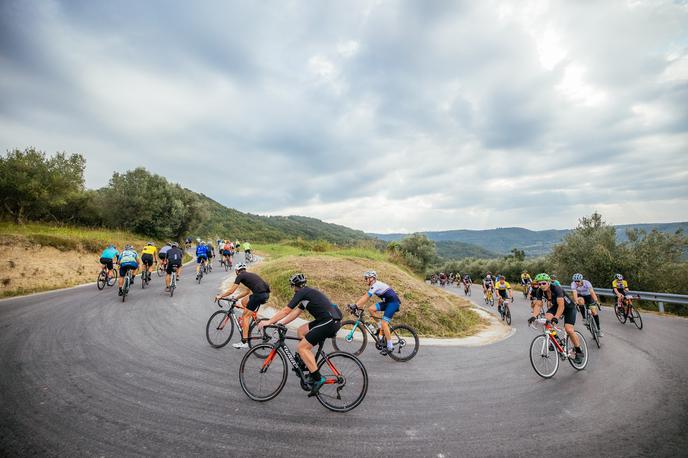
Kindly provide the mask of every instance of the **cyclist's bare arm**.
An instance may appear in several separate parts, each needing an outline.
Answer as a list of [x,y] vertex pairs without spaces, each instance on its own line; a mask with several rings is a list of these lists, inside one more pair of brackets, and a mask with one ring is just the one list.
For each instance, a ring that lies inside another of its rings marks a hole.
[[360,308],[361,308],[365,305],[368,300],[369,297],[367,293],[360,298],[360,299],[356,301],[355,305]]
[[238,285],[236,284],[232,284],[232,285],[228,290],[221,294],[216,296],[216,300],[218,299],[225,298],[234,293],[238,287]]

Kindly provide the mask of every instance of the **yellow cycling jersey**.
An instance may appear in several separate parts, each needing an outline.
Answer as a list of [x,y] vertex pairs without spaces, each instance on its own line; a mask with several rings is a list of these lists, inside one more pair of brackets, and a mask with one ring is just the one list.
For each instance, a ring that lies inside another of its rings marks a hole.
[[499,290],[504,290],[511,289],[511,286],[509,282],[504,282],[503,285],[500,281],[495,284],[495,288]]
[[620,283],[619,281],[615,279],[612,283],[612,288],[615,289],[619,289],[621,290],[626,289],[628,288],[628,284],[626,280],[622,280]]
[[154,246],[146,246],[141,250],[141,254],[150,254],[155,256],[157,252],[157,248]]

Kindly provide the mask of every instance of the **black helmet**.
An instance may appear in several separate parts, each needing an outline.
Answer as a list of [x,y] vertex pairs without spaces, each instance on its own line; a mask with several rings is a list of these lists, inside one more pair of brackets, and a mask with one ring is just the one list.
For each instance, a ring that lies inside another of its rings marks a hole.
[[290,285],[292,286],[296,286],[300,287],[304,286],[307,282],[307,280],[304,274],[302,273],[299,273],[292,275],[289,280]]

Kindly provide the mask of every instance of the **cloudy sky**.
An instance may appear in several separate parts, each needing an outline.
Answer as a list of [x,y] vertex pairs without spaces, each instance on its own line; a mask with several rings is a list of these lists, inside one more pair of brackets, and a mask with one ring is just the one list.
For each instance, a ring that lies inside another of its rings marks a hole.
[[361,1],[144,1],[0,1],[0,150],[33,145],[46,152],[81,152],[87,159],[87,186],[95,188],[105,185],[112,173],[141,166],[239,210],[263,214],[302,214],[361,229],[380,232],[521,226],[534,229],[574,227],[578,218],[598,209],[610,223],[687,221],[688,217],[688,1]]

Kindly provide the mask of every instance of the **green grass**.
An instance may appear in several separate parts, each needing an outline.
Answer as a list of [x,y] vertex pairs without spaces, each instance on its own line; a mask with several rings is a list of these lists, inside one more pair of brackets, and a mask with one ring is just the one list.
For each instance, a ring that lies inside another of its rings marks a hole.
[[260,243],[252,244],[256,252],[272,259],[276,259],[287,256],[308,256],[316,254],[321,255],[341,257],[351,257],[382,261],[390,261],[389,256],[384,252],[369,248],[353,247],[340,247],[330,244],[302,242],[282,242],[284,243],[261,244]]

